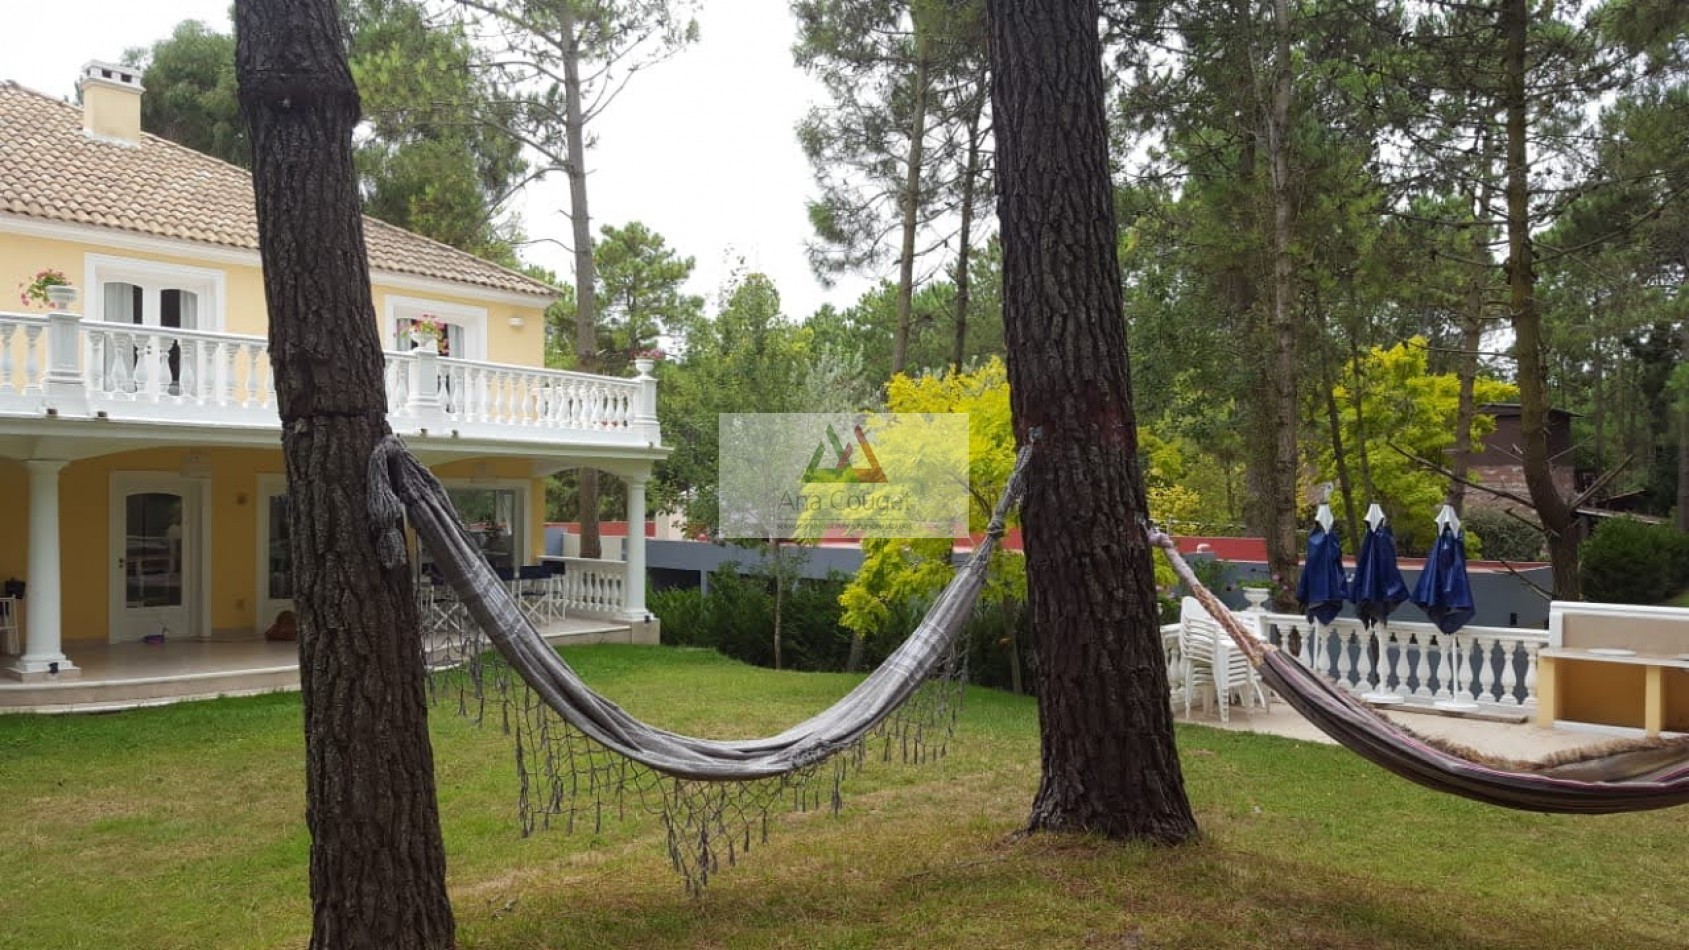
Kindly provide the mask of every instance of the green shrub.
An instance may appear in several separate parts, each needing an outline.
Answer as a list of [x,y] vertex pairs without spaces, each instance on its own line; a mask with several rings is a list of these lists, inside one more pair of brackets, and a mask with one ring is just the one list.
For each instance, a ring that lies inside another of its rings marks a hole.
[[1652,525],[1616,517],[1602,523],[1580,549],[1581,576],[1584,596],[1591,601],[1638,604],[1657,604],[1670,598],[1689,584],[1689,538],[1667,525]]
[[[1543,557],[1544,537],[1538,529],[1499,509],[1493,508],[1469,507],[1463,519],[1464,530],[1481,538],[1481,554],[1485,559],[1511,561],[1539,561]],[[1469,550],[1469,556],[1479,556]]]
[[[773,587],[764,577],[742,576],[729,564],[710,576],[708,596],[697,589],[671,589],[651,592],[647,606],[660,620],[664,643],[713,649],[741,661],[767,667],[773,664]],[[802,579],[787,594],[782,613],[782,660],[787,670],[842,671],[847,664],[852,633],[839,624],[841,608],[837,600],[845,580],[836,576],[825,580]],[[1027,613],[1022,603],[995,605],[981,602],[963,630],[971,682],[1007,690],[1015,686],[1015,665],[1018,659],[1022,689],[1030,692],[1033,679],[1032,650]],[[893,607],[891,627],[896,636],[870,638],[864,645],[863,669],[873,669],[919,625],[930,604],[913,600]]]
[[[755,575],[741,576],[732,564],[710,575],[708,596],[696,589],[678,589],[653,592],[647,606],[661,621],[664,643],[709,648],[751,664],[768,667],[773,665],[774,588],[771,580]],[[849,652],[850,632],[839,625],[838,596],[844,582],[838,577],[821,580],[800,579],[787,590],[782,607],[782,659],[784,668],[796,670],[842,670]],[[874,655],[872,646],[868,659],[875,662],[884,654]]]

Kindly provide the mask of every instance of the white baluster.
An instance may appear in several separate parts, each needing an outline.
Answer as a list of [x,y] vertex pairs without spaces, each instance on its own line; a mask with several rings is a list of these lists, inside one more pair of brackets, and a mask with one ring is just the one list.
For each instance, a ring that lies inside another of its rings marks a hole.
[[24,393],[29,394],[39,394],[42,390],[39,374],[38,351],[38,344],[43,328],[38,325],[31,324],[25,327],[25,348]]
[[1499,702],[1503,705],[1519,706],[1520,701],[1517,695],[1518,677],[1515,669],[1517,641],[1511,640],[1503,640],[1498,638],[1497,642],[1501,649],[1503,662],[1500,674],[1499,686],[1501,693]]
[[156,404],[162,401],[172,382],[168,362],[168,338],[162,336],[156,329],[146,331],[140,346],[140,359],[143,363],[139,370],[145,385],[144,395],[149,403]]
[[[1417,686],[1409,686],[1405,670],[1396,691],[1404,698],[1408,696],[1431,696],[1431,660],[1426,655],[1426,634],[1412,634],[1402,645],[1402,664],[1412,670],[1412,677]],[[1414,646],[1414,659],[1407,659],[1407,645],[1410,641]]]
[[1492,648],[1495,642],[1491,638],[1477,637],[1478,655],[1476,674],[1473,678],[1478,687],[1477,702],[1494,702],[1496,687],[1496,675],[1493,665]]
[[1436,641],[1438,654],[1435,673],[1437,681],[1437,686],[1434,692],[1427,691],[1435,699],[1455,699],[1459,696],[1456,681],[1460,671],[1457,661],[1458,649],[1452,637],[1438,634],[1430,634]]
[[237,404],[239,343],[223,342],[219,344],[217,392],[217,404],[222,407],[229,407]]
[[1524,683],[1526,694],[1523,704],[1533,707],[1537,706],[1537,676],[1539,659],[1538,652],[1543,644],[1532,639],[1524,644],[1527,660]]
[[246,385],[242,404],[243,408],[260,408],[260,362],[265,352],[260,344],[248,343],[243,345],[243,355],[246,366]]
[[103,329],[95,327],[88,327],[89,359],[87,370],[91,392],[103,394],[112,391],[112,375],[109,355],[111,348],[109,337]]
[[11,393],[20,391],[22,387],[13,378],[12,340],[16,329],[16,324],[0,324],[0,393]]
[[1337,681],[1343,688],[1350,688],[1353,682],[1351,677],[1354,671],[1354,659],[1352,655],[1350,634],[1344,631],[1338,639]]
[[1395,650],[1395,656],[1383,655],[1383,663],[1389,664],[1391,685],[1387,689],[1404,699],[1413,694],[1407,683],[1407,673],[1410,661],[1407,657],[1407,642],[1411,638],[1392,633],[1390,637],[1390,644]]
[[132,362],[134,358],[134,348],[131,333],[114,331],[106,336],[108,351],[107,361],[111,369],[108,392],[115,394],[131,394],[134,390]]

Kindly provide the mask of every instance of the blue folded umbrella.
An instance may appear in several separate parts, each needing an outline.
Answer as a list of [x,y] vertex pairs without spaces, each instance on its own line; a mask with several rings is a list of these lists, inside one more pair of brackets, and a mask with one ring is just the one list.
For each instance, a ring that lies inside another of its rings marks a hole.
[[1355,604],[1358,618],[1368,627],[1386,621],[1390,613],[1408,598],[1409,592],[1398,566],[1393,531],[1385,524],[1368,531],[1363,539],[1349,593],[1351,601]]
[[1348,594],[1348,586],[1343,572],[1341,542],[1336,534],[1316,524],[1309,537],[1306,556],[1298,582],[1297,597],[1309,621],[1330,624],[1340,612]]
[[1451,525],[1444,525],[1430,554],[1413,592],[1412,599],[1444,634],[1452,634],[1469,621],[1476,611],[1468,576],[1463,535],[1455,532]]

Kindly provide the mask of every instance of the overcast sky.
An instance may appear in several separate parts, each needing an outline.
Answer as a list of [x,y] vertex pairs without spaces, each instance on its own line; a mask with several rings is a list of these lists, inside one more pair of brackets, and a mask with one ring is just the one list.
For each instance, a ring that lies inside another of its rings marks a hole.
[[[594,233],[603,224],[641,220],[698,263],[690,289],[714,304],[718,289],[737,259],[774,278],[788,314],[800,320],[825,301],[848,306],[871,282],[846,278],[834,290],[823,289],[810,272],[802,250],[809,233],[804,200],[814,192],[809,169],[793,135],[796,122],[822,95],[819,87],[792,64],[793,24],[785,0],[703,0],[700,43],[641,75],[592,127],[599,144],[588,156]],[[0,7],[0,36],[11,38],[0,61],[0,77],[60,97],[72,97],[78,68],[89,59],[117,60],[127,47],[150,45],[184,19],[200,19],[228,31],[229,0],[6,0]],[[531,189],[516,205],[530,238],[568,240],[567,185],[561,177]],[[572,273],[568,253],[556,243],[536,243],[524,256],[567,277]]]

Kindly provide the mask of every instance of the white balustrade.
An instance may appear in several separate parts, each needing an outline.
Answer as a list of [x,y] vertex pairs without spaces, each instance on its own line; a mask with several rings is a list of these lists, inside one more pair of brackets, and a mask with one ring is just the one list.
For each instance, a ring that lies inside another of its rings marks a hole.
[[[261,337],[164,327],[90,321],[70,313],[44,315],[0,312],[0,411],[36,415],[44,409],[70,419],[97,413],[112,421],[276,426],[277,406],[266,339]],[[431,351],[386,352],[383,382],[395,428],[487,437],[544,438],[553,432],[579,432],[587,440],[641,446],[662,442],[655,415],[656,381],[648,375],[627,379],[440,357]]]
[[44,362],[39,352],[44,341],[48,322],[45,316],[0,313],[0,406],[34,404],[43,388]]
[[584,615],[617,618],[623,611],[626,603],[627,567],[626,562],[574,557],[564,557],[564,574],[555,579],[564,608],[568,615]]
[[1396,622],[1366,630],[1357,619],[1339,618],[1331,625],[1310,624],[1302,615],[1266,614],[1256,619],[1267,640],[1292,654],[1298,661],[1355,693],[1388,693],[1415,704],[1462,700],[1489,707],[1534,708],[1536,703],[1537,653],[1547,642],[1548,632],[1540,630],[1467,626],[1451,636],[1426,623]]
[[95,322],[81,324],[81,334],[86,345],[84,380],[91,404],[138,404],[175,416],[170,410],[188,410],[194,419],[233,422],[275,418],[276,410],[266,342],[261,338],[186,329]]

